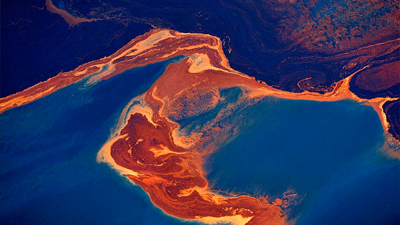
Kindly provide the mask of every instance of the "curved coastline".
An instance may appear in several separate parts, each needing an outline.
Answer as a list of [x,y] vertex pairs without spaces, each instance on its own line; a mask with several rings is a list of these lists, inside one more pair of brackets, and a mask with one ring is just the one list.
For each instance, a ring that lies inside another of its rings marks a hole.
[[[103,79],[107,79],[124,71],[135,67],[139,67],[169,59],[179,55],[195,55],[191,58],[197,59],[194,66],[190,67],[191,72],[199,72],[202,70],[216,70],[223,71],[245,77],[254,81],[255,79],[231,68],[222,48],[222,43],[219,38],[205,34],[194,34],[182,33],[167,29],[155,29],[132,40],[122,48],[110,56],[84,64],[69,72],[61,72],[56,76],[22,91],[0,99],[0,113],[12,108],[23,105],[45,96],[95,73],[100,73],[95,76]],[[258,94],[263,95],[273,95],[280,98],[322,101],[336,101],[346,99],[354,100],[360,103],[372,106],[377,112],[380,118],[385,131],[390,133],[399,142],[398,136],[391,132],[390,126],[396,126],[390,124],[386,118],[386,114],[383,108],[384,104],[391,101],[398,101],[399,97],[386,97],[364,98],[360,97],[349,90],[352,77],[370,67],[368,65],[336,83],[332,91],[322,94],[314,92],[305,91],[300,93],[294,93],[280,90],[267,85],[264,81],[258,81],[262,84],[257,87]],[[108,65],[107,71],[101,71],[104,65]],[[387,112],[390,107],[385,107]]]
[[[72,71],[59,75],[16,94],[0,99],[0,112],[31,102],[54,92],[88,76],[93,80],[100,81],[117,75],[129,69],[142,66],[172,58],[179,55],[188,55],[182,62],[170,64],[164,73],[142,97],[143,107],[124,111],[127,120],[121,120],[114,137],[104,145],[98,156],[98,161],[106,162],[135,183],[141,186],[150,196],[153,203],[169,214],[186,219],[196,219],[208,223],[219,221],[227,221],[239,224],[288,224],[284,211],[292,195],[272,202],[266,197],[257,197],[243,196],[226,198],[211,192],[202,167],[202,158],[216,149],[203,152],[199,151],[206,141],[216,136],[220,138],[228,138],[230,127],[217,124],[217,120],[198,138],[195,133],[189,136],[174,132],[179,129],[179,124],[170,119],[172,115],[178,115],[184,113],[182,105],[184,95],[197,100],[198,105],[189,112],[196,115],[202,111],[215,107],[215,103],[221,100],[216,91],[225,88],[238,87],[242,89],[244,94],[243,98],[251,104],[266,96],[273,96],[278,98],[321,101],[334,101],[350,99],[373,107],[378,114],[385,132],[392,134],[391,129],[394,125],[388,120],[386,103],[398,101],[398,98],[386,97],[379,97],[371,99],[362,99],[349,90],[351,79],[358,71],[337,83],[332,91],[322,94],[312,92],[292,93],[273,88],[246,75],[230,68],[222,49],[222,43],[217,37],[201,34],[186,34],[164,29],[156,29],[135,39],[111,56],[85,64]],[[202,93],[211,93],[211,99],[200,100]],[[106,64],[108,69],[101,70]]]

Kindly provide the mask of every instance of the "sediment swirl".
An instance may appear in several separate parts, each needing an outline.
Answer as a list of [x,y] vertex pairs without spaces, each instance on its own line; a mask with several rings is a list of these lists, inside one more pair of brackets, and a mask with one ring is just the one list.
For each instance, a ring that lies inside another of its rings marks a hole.
[[[384,112],[391,112],[390,107],[399,99],[392,97],[378,97],[370,99],[362,99],[349,90],[351,79],[357,74],[369,67],[368,65],[336,83],[332,91],[323,94],[306,91],[299,93],[286,92],[269,86],[231,68],[223,52],[221,40],[210,35],[181,33],[164,29],[156,29],[133,40],[111,56],[82,65],[75,70],[57,76],[23,91],[0,100],[0,112],[25,104],[50,94],[83,78],[88,77],[87,84],[90,85],[115,76],[129,69],[169,59],[179,55],[186,55],[185,59],[178,63],[171,63],[166,70],[144,94],[136,98],[134,102],[140,102],[140,106],[130,104],[124,110],[120,121],[117,126],[117,131],[98,153],[98,160],[108,163],[146,191],[149,195],[153,203],[169,214],[180,218],[200,220],[207,223],[226,221],[242,224],[288,224],[285,211],[294,195],[290,190],[281,198],[272,200],[265,196],[251,197],[253,196],[225,197],[213,192],[210,188],[203,169],[203,158],[218,149],[218,143],[207,144],[211,142],[223,141],[234,135],[237,128],[229,124],[220,123],[222,117],[229,113],[229,109],[219,114],[203,128],[189,133],[182,132],[175,118],[188,117],[209,111],[223,100],[218,94],[220,90],[235,87],[240,88],[243,92],[241,101],[250,106],[266,96],[274,96],[279,98],[324,101],[334,101],[349,99],[371,106],[377,111],[385,131],[393,134],[393,127],[398,126],[398,121]],[[299,88],[303,85],[300,81]]]
[[[225,221],[237,224],[287,224],[284,210],[293,195],[288,195],[281,199],[276,199],[272,202],[265,196],[256,198],[250,196],[224,197],[212,192],[205,177],[205,173],[202,166],[204,157],[210,154],[218,148],[205,147],[205,141],[212,139],[227,140],[227,132],[234,128],[226,124],[220,124],[220,114],[200,131],[197,130],[186,134],[178,133],[180,126],[170,118],[191,117],[208,111],[214,108],[219,101],[224,101],[218,94],[218,90],[238,86],[245,91],[243,99],[257,101],[258,97],[251,90],[263,85],[245,76],[218,69],[206,69],[211,68],[207,58],[201,54],[188,57],[179,63],[173,63],[168,66],[165,72],[141,98],[142,106],[129,111],[124,112],[123,117],[129,117],[128,121],[119,125],[121,129],[99,154],[99,160],[107,162],[113,166],[125,168],[135,173],[123,172],[130,180],[139,185],[149,194],[153,203],[161,208],[168,214],[187,219],[197,219],[207,223],[219,221]],[[197,104],[192,107],[187,103],[187,96]],[[131,109],[131,104],[126,107]]]

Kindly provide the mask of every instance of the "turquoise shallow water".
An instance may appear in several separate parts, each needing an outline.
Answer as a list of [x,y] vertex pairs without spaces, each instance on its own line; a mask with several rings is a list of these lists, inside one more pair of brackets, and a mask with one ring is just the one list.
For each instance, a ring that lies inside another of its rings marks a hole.
[[[279,196],[289,188],[295,189],[303,200],[293,208],[292,216],[299,217],[298,224],[374,224],[378,221],[389,224],[399,218],[399,162],[384,157],[377,150],[383,143],[383,132],[376,114],[372,109],[349,101],[330,103],[282,100],[267,98],[258,104],[237,111],[233,116],[226,118],[224,122],[240,125],[241,131],[237,137],[212,155],[206,165],[208,176],[215,188],[224,190],[257,195]],[[132,98],[146,91],[169,63],[181,59],[177,58],[168,61],[130,70],[118,76],[91,86],[85,86],[85,80],[78,82],[30,104],[9,110],[0,115],[0,202],[0,219],[3,224],[195,224],[170,217],[152,205],[146,193],[120,176],[107,165],[96,163],[97,152],[107,140],[123,109]],[[239,88],[220,92],[227,101],[210,112],[180,123],[188,129],[194,124],[202,124],[214,117],[228,103],[236,102],[240,93]]]
[[282,100],[270,97],[238,113],[237,120],[244,121],[242,115],[252,115],[245,122],[250,125],[231,142],[210,156],[206,164],[209,179],[216,190],[225,190],[245,194],[271,196],[271,198],[280,197],[286,190],[293,189],[298,193],[297,204],[291,209],[290,217],[298,219],[296,224],[397,224],[400,220],[400,165],[398,160],[390,160],[379,151],[384,143],[383,130],[376,112],[370,107],[350,101],[328,102]]

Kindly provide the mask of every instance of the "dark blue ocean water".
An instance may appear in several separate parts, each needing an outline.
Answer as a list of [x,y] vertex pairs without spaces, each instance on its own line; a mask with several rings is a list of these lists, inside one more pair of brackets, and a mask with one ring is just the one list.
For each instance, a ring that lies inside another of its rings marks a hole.
[[[374,224],[378,221],[388,224],[398,218],[399,202],[399,162],[385,159],[377,150],[383,142],[383,132],[376,114],[371,108],[347,101],[331,103],[281,100],[268,98],[257,104],[240,111],[227,119],[234,124],[241,117],[242,134],[211,156],[207,164],[208,176],[215,188],[257,195],[279,196],[289,188],[293,188],[304,198],[293,210],[293,216],[301,216],[298,224]],[[27,105],[9,110],[0,115],[0,220],[2,224],[189,224],[165,214],[151,203],[147,194],[139,187],[131,184],[107,165],[96,163],[97,152],[107,140],[123,109],[131,99],[147,90],[170,62],[181,59],[172,60],[126,71],[122,74],[88,87],[83,80]],[[238,89],[222,92],[227,102],[236,102]],[[213,111],[196,119],[196,123],[203,123],[216,115]],[[186,121],[187,127],[192,123]],[[225,107],[224,103],[218,109]]]
[[188,224],[165,214],[151,203],[148,196],[140,187],[132,185],[128,180],[120,176],[106,164],[100,164],[96,162],[97,153],[110,134],[110,129],[114,127],[124,106],[134,97],[146,91],[169,63],[179,59],[175,59],[141,68],[133,69],[111,79],[99,83],[89,88],[84,86],[85,80],[78,82],[30,104],[9,110],[0,115],[0,148],[0,183],[0,218],[1,224]]

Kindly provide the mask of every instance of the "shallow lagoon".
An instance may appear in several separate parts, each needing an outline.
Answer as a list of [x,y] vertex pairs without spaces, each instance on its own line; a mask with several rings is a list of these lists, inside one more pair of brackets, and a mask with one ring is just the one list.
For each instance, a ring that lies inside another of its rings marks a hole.
[[[169,63],[182,59],[176,58],[168,61],[130,70],[108,80],[89,86],[85,85],[87,78],[27,105],[9,110],[0,115],[0,163],[0,179],[1,221],[5,224],[187,224],[195,224],[170,217],[152,205],[146,193],[120,176],[106,164],[98,164],[96,160],[97,152],[107,140],[123,109],[132,98],[146,91]],[[240,111],[240,118],[246,118],[240,134],[232,141],[213,154],[206,164],[209,178],[215,189],[258,195],[279,196],[289,188],[293,188],[303,199],[293,210],[293,218],[301,215],[298,224],[346,224],[340,220],[349,221],[381,221],[389,223],[398,219],[399,201],[399,163],[386,158],[378,151],[384,140],[379,118],[371,108],[348,101],[329,103],[281,100],[266,97],[262,102]],[[375,207],[385,208],[378,213],[368,214]],[[358,217],[367,213],[371,218]],[[226,100],[235,102],[235,96]],[[206,118],[196,118],[200,123]],[[229,120],[235,121],[235,116]]]

